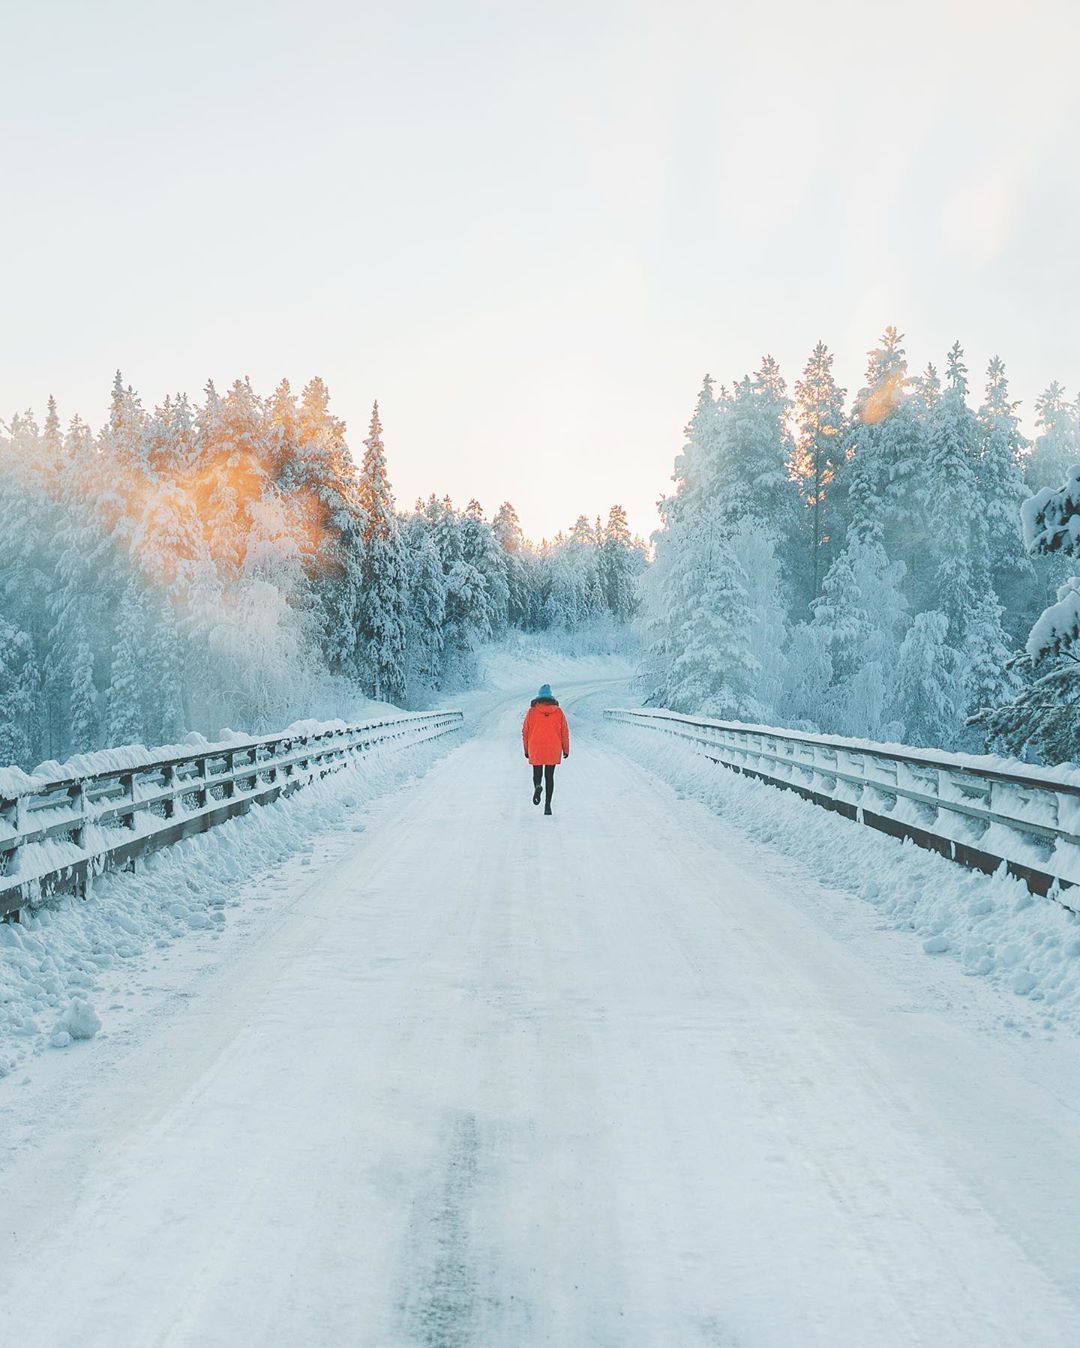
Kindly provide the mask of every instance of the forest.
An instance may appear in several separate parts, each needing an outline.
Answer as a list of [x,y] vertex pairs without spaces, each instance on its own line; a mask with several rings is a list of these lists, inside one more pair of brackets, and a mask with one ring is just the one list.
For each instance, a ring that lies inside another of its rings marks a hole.
[[616,504],[605,521],[579,518],[567,532],[535,546],[525,539],[514,506],[504,502],[489,520],[475,499],[461,509],[434,494],[404,513],[395,506],[377,404],[360,454],[354,458],[324,382],[314,377],[298,396],[284,379],[268,398],[239,379],[222,395],[209,383],[199,404],[177,394],[149,413],[117,373],[107,423],[96,433],[76,415],[64,428],[52,398],[42,424],[28,411],[0,427],[0,763],[28,767],[106,746],[173,743],[190,731],[271,731],[299,717],[356,716],[367,698],[413,707],[474,680],[478,650],[514,629],[615,639],[632,615],[646,551]]
[[992,358],[976,395],[958,342],[937,368],[910,373],[902,336],[890,326],[869,356],[864,385],[850,400],[833,376],[833,354],[819,342],[791,391],[772,357],[729,388],[704,379],[650,549],[632,534],[621,506],[535,545],[525,538],[515,508],[505,501],[490,519],[475,499],[461,509],[435,493],[404,511],[395,504],[377,403],[361,451],[354,457],[323,380],[313,377],[297,395],[285,379],[266,397],[239,379],[222,395],[210,382],[200,403],[178,393],[150,412],[117,373],[107,423],[96,433],[76,415],[64,428],[52,398],[41,423],[28,411],[0,426],[0,762],[29,766],[108,745],[173,742],[190,731],[272,731],[298,717],[358,715],[369,699],[415,708],[475,681],[481,648],[514,632],[549,632],[555,642],[641,649],[637,688],[646,703],[723,718],[941,748],[996,751],[1057,763],[1080,753],[1077,671],[1080,595],[1073,556],[1080,530],[1080,406],[1055,382],[1037,399],[1028,439],[1001,360]]
[[1068,472],[1080,457],[1080,409],[1055,382],[1034,403],[1034,439],[1025,438],[1002,360],[993,357],[976,400],[960,344],[948,351],[943,368],[910,373],[901,335],[890,326],[869,356],[864,385],[850,402],[834,378],[832,353],[819,342],[791,392],[772,357],[729,389],[705,378],[675,470],[673,491],[663,499],[654,561],[644,578],[642,692],[649,703],[724,718],[926,746],[999,751],[1053,762],[1074,757],[1080,747],[1076,677],[1077,597],[1072,558],[1080,485]]

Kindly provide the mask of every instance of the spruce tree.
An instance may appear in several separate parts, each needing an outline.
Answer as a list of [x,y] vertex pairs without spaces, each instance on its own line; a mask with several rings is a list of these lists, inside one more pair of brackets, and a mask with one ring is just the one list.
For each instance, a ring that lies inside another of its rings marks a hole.
[[1080,429],[1075,405],[1069,402],[1061,384],[1054,380],[1035,402],[1035,423],[1038,433],[1025,464],[1025,476],[1031,492],[1035,493],[1044,488],[1055,490],[1061,486],[1069,469],[1080,460]]
[[760,719],[763,711],[754,691],[759,668],[750,651],[748,636],[751,615],[747,596],[746,575],[718,528],[714,528],[698,553],[704,564],[700,577],[683,568],[671,592],[674,619],[673,650],[668,689],[671,709],[719,718],[752,722]]
[[77,642],[72,653],[70,671],[68,744],[68,753],[83,753],[98,748],[98,700],[94,674],[94,658],[92,649],[84,633]]
[[848,534],[858,540],[880,542],[891,561],[903,561],[912,581],[922,573],[927,537],[918,523],[925,518],[927,495],[924,470],[927,450],[919,415],[920,405],[912,396],[902,335],[893,327],[887,327],[879,347],[870,352],[865,386],[856,397],[852,415],[852,451],[841,475],[841,487],[849,517]]
[[948,619],[948,640],[955,649],[964,649],[968,623],[984,573],[985,544],[978,513],[977,472],[979,464],[979,432],[975,417],[966,403],[967,382],[962,350],[957,342],[949,352],[945,391],[930,412],[927,431],[928,443],[927,483],[934,573],[933,580],[935,605]]
[[1024,550],[1020,525],[1020,504],[1029,495],[1023,476],[1023,456],[1029,443],[1020,432],[1015,402],[1010,399],[1004,363],[995,355],[989,363],[985,399],[978,413],[980,448],[978,469],[979,507],[984,523],[990,585],[1004,602],[1006,614],[1013,613],[1012,631],[1019,637],[1015,624],[1023,621],[1023,610],[1034,581],[1032,562]]
[[39,683],[33,642],[29,635],[0,617],[0,766],[15,765],[28,771],[32,766],[41,739],[36,715]]
[[892,693],[893,716],[903,725],[905,742],[917,746],[950,748],[954,743],[962,723],[964,705],[964,664],[958,652],[948,642],[949,618],[939,611],[925,611],[916,615],[899,651]]
[[636,581],[640,570],[640,554],[634,546],[625,510],[617,504],[610,508],[607,523],[603,530],[598,559],[601,584],[605,605],[616,622],[628,623],[637,609]]
[[805,508],[805,561],[796,567],[800,575],[802,592],[810,603],[820,596],[822,580],[839,545],[843,524],[838,500],[838,479],[846,462],[848,429],[844,406],[846,391],[837,386],[832,372],[833,356],[824,343],[818,341],[808,361],[802,377],[795,385],[795,407],[797,431],[790,473],[799,486]]
[[535,609],[526,556],[526,544],[518,515],[511,502],[503,502],[496,514],[492,526],[496,540],[503,551],[507,590],[507,618],[511,626],[525,628],[535,623]]
[[117,614],[117,628],[111,666],[107,702],[106,740],[109,747],[141,743],[145,737],[144,697],[146,690],[144,683],[145,654],[144,649],[144,604],[137,584],[133,581],[128,586]]
[[408,578],[401,549],[398,524],[388,475],[378,406],[375,402],[357,485],[357,498],[364,522],[363,596],[360,646],[366,665],[369,691],[375,699],[399,700],[405,696],[405,611],[408,593]]
[[446,583],[438,553],[429,531],[425,527],[411,555],[410,598],[408,610],[408,662],[410,695],[414,689],[432,691],[440,688],[443,670],[444,630],[446,615]]

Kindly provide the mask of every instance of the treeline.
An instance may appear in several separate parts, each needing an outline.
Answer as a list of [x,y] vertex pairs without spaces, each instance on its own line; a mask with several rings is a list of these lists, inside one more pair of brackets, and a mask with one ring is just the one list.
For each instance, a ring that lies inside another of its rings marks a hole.
[[29,765],[106,745],[171,742],[192,729],[212,734],[224,725],[255,732],[279,727],[297,716],[347,714],[361,695],[411,706],[473,677],[478,648],[511,629],[571,631],[629,620],[644,554],[617,505],[604,524],[579,519],[568,534],[534,548],[507,502],[490,521],[474,500],[463,510],[433,496],[406,514],[394,506],[377,406],[357,465],[322,380],[313,378],[297,397],[286,380],[263,398],[243,379],[222,395],[210,384],[200,405],[180,394],[149,413],[117,374],[107,423],[96,435],[77,415],[63,431],[53,399],[42,426],[28,412],[0,430],[0,762]]
[[1013,752],[1049,752],[1034,723],[1010,737],[990,710],[1011,706],[1039,676],[1039,651],[1017,654],[1068,571],[1059,554],[1028,556],[1021,533],[1020,504],[1040,488],[1058,487],[1080,454],[1080,409],[1053,383],[1035,404],[1035,442],[1023,437],[1002,361],[994,357],[975,406],[960,344],[948,352],[942,377],[933,366],[911,375],[900,335],[890,327],[869,357],[865,385],[850,403],[832,374],[833,357],[822,343],[815,348],[791,395],[773,359],[729,389],[705,380],[674,472],[675,489],[663,502],[655,563],[646,579],[647,653],[640,680],[649,701],[682,710],[918,745],[982,748],[984,740]]

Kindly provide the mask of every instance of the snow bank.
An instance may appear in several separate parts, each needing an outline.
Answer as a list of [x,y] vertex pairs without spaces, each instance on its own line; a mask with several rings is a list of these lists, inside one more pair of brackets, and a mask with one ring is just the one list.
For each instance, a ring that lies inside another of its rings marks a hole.
[[889,926],[915,932],[928,955],[957,959],[966,972],[1040,1005],[1048,1019],[1080,1032],[1080,920],[1052,900],[1034,897],[1022,883],[1006,875],[984,876],[907,843],[902,843],[813,804],[790,792],[748,779],[703,758],[684,742],[618,722],[605,722],[605,738],[686,794],[702,801],[747,836],[801,862],[819,882],[872,902]]
[[93,1000],[107,980],[134,979],[143,953],[166,945],[188,933],[223,926],[228,908],[236,906],[242,885],[310,847],[310,839],[319,832],[354,823],[356,813],[460,743],[455,736],[403,747],[380,746],[350,761],[347,766],[286,799],[259,808],[148,857],[137,873],[111,873],[97,878],[88,902],[61,894],[17,924],[0,924],[0,1078],[27,1055],[87,1037],[94,1020]]

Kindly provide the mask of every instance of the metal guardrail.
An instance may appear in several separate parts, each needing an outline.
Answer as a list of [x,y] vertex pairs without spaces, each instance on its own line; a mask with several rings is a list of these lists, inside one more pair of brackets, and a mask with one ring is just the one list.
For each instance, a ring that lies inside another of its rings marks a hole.
[[32,779],[32,788],[16,796],[0,796],[0,918],[14,916],[60,889],[86,893],[94,875],[135,861],[139,857],[247,812],[254,804],[266,804],[344,766],[351,758],[379,745],[404,739],[417,744],[460,729],[464,714],[455,710],[401,715],[311,734],[288,733],[218,745],[132,767],[55,780]]
[[993,874],[1003,866],[1036,893],[1051,894],[1072,911],[1080,910],[1080,898],[1073,902],[1059,891],[1080,884],[1080,785],[1057,780],[1018,762],[1000,770],[961,755],[903,749],[834,737],[692,717],[657,709],[607,709],[605,718],[675,736],[692,743],[704,756],[732,770],[782,788],[881,831],[935,851],[970,868]]

